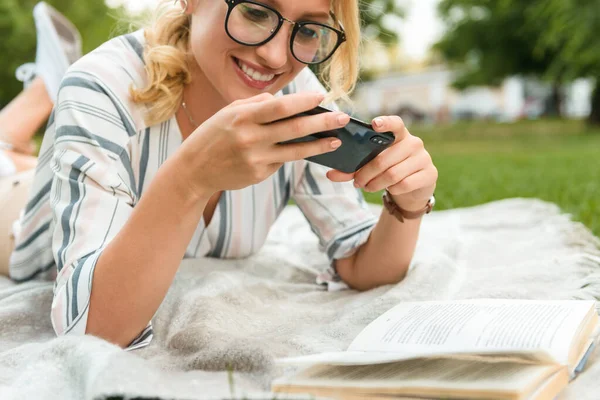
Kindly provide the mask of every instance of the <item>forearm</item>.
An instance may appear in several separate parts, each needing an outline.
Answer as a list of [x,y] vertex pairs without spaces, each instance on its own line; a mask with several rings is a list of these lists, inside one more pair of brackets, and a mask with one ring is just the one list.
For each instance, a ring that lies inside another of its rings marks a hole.
[[368,290],[386,284],[397,283],[405,277],[414,253],[422,219],[406,220],[402,223],[384,209],[368,240],[352,257],[336,261],[336,266],[339,274],[346,283],[351,287],[358,290]]
[[186,182],[178,182],[175,160],[170,159],[163,165],[135,208],[128,221],[103,252],[99,259],[94,272],[86,333],[101,337],[123,347],[129,344],[149,322],[165,297],[191,238],[200,220],[210,194],[200,194],[193,199],[184,187]]

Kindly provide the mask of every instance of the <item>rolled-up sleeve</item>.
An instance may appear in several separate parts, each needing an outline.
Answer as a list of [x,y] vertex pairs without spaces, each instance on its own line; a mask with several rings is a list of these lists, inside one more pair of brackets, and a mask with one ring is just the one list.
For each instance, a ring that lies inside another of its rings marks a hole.
[[[73,74],[64,78],[56,107],[55,138],[52,165],[53,176],[50,198],[54,228],[52,239],[52,250],[58,271],[54,287],[54,295],[51,312],[52,324],[57,334],[85,334],[87,323],[94,270],[103,251],[124,225],[130,216],[138,196],[135,190],[135,181],[127,148],[133,130],[120,103],[107,94],[102,83],[87,76]],[[137,348],[149,342],[152,337],[150,324],[128,348]]]
[[367,241],[377,219],[368,206],[361,191],[355,188],[351,182],[332,182],[326,176],[326,172],[331,169],[318,164],[307,162],[304,168],[301,178],[295,187],[292,196],[310,225],[313,232],[318,236],[321,250],[326,253],[330,261],[330,269],[318,277],[317,283],[326,285],[329,290],[343,289],[347,287],[336,272],[334,260],[350,257]]

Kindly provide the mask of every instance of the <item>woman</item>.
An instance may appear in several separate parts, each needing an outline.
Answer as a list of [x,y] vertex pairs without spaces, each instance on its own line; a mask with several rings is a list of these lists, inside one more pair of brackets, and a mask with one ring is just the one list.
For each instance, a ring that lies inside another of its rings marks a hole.
[[[16,246],[10,257],[10,276],[16,280],[27,280],[46,271],[57,271],[51,318],[57,334],[93,334],[131,350],[146,345],[152,337],[151,320],[167,292],[182,258],[206,256],[232,259],[249,256],[260,248],[279,213],[292,196],[306,217],[342,280],[355,289],[364,290],[403,279],[411,259],[419,231],[420,216],[428,210],[438,174],[420,140],[409,134],[398,117],[380,117],[373,121],[378,131],[394,131],[397,143],[355,174],[346,174],[304,161],[306,157],[336,150],[340,142],[330,138],[308,143],[279,145],[282,141],[345,125],[350,118],[342,111],[272,122],[315,107],[324,100],[325,91],[306,64],[328,62],[329,100],[341,98],[353,87],[357,74],[359,31],[358,7],[355,0],[254,1],[181,0],[176,8],[164,3],[154,23],[142,31],[113,39],[75,63],[67,72],[40,151],[39,163],[27,206],[15,226]],[[370,191],[389,190],[391,199],[410,219],[402,220],[385,211],[376,221],[356,187]]]

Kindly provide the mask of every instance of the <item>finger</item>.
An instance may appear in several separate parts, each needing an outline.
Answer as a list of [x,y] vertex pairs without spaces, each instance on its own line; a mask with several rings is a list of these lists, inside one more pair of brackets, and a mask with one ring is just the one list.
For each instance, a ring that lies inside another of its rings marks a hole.
[[337,170],[331,170],[326,173],[326,175],[331,181],[336,182],[346,182],[351,181],[354,179],[355,173],[347,173]]
[[284,144],[276,144],[274,145],[272,162],[286,162],[295,161],[318,155],[335,151],[341,145],[341,141],[336,138],[325,138],[307,142]]
[[283,121],[273,123],[268,125],[268,134],[272,142],[276,143],[303,137],[315,133],[333,130],[341,128],[347,125],[351,118],[346,114],[342,112],[326,112],[324,113],[307,116],[302,116],[290,118]]
[[409,133],[402,119],[398,116],[381,116],[373,119],[371,124],[376,132],[383,132],[390,131],[394,133],[395,139],[395,143],[404,140],[409,134]]
[[390,193],[394,195],[401,195],[416,191],[422,188],[434,187],[438,176],[437,169],[433,166],[422,170],[408,176],[401,181],[387,188]]
[[364,187],[364,190],[368,192],[376,192],[394,185],[403,180],[407,177],[423,169],[427,166],[425,157],[421,156],[417,156],[415,157],[410,157],[386,170],[367,183]]
[[253,116],[253,121],[260,124],[265,124],[280,120],[314,108],[320,104],[324,97],[323,94],[315,92],[302,92],[279,97],[273,97],[272,99],[252,105],[251,113]]
[[423,143],[420,138],[409,135],[404,141],[396,143],[382,152],[358,171],[355,177],[355,182],[357,187],[364,187],[374,178],[395,165],[402,162],[407,159],[413,154],[417,153],[423,149]]
[[232,104],[230,105],[235,107],[241,105],[254,103],[258,103],[270,100],[274,98],[274,96],[267,92],[265,92],[248,98],[243,99],[239,99],[231,103]]

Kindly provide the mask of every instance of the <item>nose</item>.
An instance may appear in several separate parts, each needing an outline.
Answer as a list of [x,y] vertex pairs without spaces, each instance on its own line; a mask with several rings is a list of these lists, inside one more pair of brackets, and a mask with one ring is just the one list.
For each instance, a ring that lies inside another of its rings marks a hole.
[[290,55],[290,44],[291,25],[286,23],[285,23],[273,38],[266,43],[256,48],[256,53],[264,63],[264,65],[274,70],[278,70],[284,67]]

